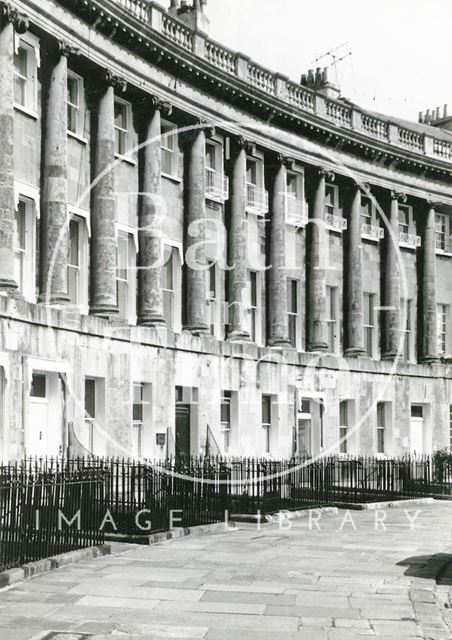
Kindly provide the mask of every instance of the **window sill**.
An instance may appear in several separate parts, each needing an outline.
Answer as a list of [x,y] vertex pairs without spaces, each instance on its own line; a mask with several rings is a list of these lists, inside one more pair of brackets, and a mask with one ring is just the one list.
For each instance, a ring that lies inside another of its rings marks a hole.
[[85,145],[88,144],[88,139],[81,135],[68,130],[67,132],[67,136],[74,139],[81,143]]
[[446,257],[452,257],[452,250],[439,249],[437,248],[436,247],[435,251],[437,255],[440,255]]
[[16,103],[14,103],[14,109],[19,111],[25,115],[35,120],[39,120],[39,114],[34,110]]
[[123,155],[115,153],[115,159],[118,160],[125,162],[133,166],[137,166],[137,160],[133,158],[129,155]]
[[181,183],[182,181],[182,179],[180,177],[162,172],[161,175],[162,177],[167,179],[173,182],[177,183]]

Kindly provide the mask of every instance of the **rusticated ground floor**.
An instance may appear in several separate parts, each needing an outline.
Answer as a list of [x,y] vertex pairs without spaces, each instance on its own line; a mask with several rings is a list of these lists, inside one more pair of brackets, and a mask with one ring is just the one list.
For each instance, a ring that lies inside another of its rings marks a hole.
[[450,446],[452,394],[452,368],[445,365],[397,365],[391,363],[257,347],[250,343],[219,342],[211,336],[194,336],[187,332],[175,335],[156,329],[131,327],[65,311],[29,305],[16,298],[0,298],[0,332],[1,450],[3,459],[12,459],[24,455],[55,455],[70,448],[73,454],[89,451],[101,455],[160,457],[175,454],[220,454],[281,457],[329,452],[396,455],[410,452],[425,453]]

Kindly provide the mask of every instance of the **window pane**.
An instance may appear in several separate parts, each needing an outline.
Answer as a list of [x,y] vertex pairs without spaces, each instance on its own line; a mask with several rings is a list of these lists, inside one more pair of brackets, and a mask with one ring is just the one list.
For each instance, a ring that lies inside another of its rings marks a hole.
[[173,270],[173,254],[172,247],[166,246],[164,248],[164,264],[162,270],[162,288],[169,291],[174,291]]
[[411,417],[420,418],[424,417],[423,416],[423,406],[421,405],[411,405]]
[[271,396],[266,395],[262,395],[262,424],[270,424],[271,422]]
[[212,299],[216,299],[216,265],[212,264],[209,269],[208,275],[209,277],[208,283],[209,285],[209,298]]
[[34,397],[45,398],[46,396],[46,376],[43,374],[32,373],[32,381],[30,395]]
[[28,52],[26,48],[20,45],[18,51],[14,55],[14,70],[16,74],[26,78],[27,72]]
[[339,416],[340,426],[347,426],[348,424],[348,405],[347,401],[341,401],[340,404],[340,414]]
[[79,221],[71,218],[69,225],[69,236],[68,259],[68,263],[73,266],[79,266]]
[[85,414],[91,418],[95,418],[95,380],[91,379],[85,379]]
[[79,80],[74,77],[68,76],[67,83],[68,98],[68,102],[75,107],[79,106]]
[[127,281],[128,263],[128,250],[129,238],[127,234],[118,233],[117,250],[117,277]]
[[247,159],[247,182],[254,185],[257,185],[257,164],[254,160]]
[[215,145],[211,143],[207,143],[206,146],[206,166],[211,169],[214,170],[216,169],[216,147]]
[[115,101],[114,108],[114,117],[115,127],[119,128],[123,130],[127,130],[127,105]]
[[20,200],[15,215],[14,242],[15,249],[25,251],[26,249],[26,203],[22,200]]
[[250,272],[250,302],[252,307],[257,307],[257,276],[256,272]]
[[294,197],[298,197],[298,176],[295,174],[288,173],[287,176],[287,192],[288,194],[293,196]]
[[133,421],[143,421],[143,384],[133,384]]

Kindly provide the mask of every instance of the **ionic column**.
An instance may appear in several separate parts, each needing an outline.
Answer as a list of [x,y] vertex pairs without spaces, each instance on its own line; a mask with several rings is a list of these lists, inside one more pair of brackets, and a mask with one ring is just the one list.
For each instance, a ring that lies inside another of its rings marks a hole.
[[102,89],[97,104],[97,125],[93,140],[94,149],[93,182],[91,205],[92,209],[91,224],[91,295],[90,314],[105,317],[118,313],[116,277],[116,207],[114,166],[115,156],[114,103],[115,88],[119,91],[124,91],[126,87],[125,81],[107,72],[105,80],[105,85]]
[[392,191],[391,196],[388,236],[386,244],[386,252],[384,264],[385,269],[384,282],[384,350],[382,355],[382,359],[392,360],[397,357],[400,351],[400,276],[398,259],[399,245],[399,225],[398,202],[406,202],[406,195]]
[[435,217],[435,209],[433,203],[429,203],[428,211],[424,229],[423,244],[422,267],[422,289],[420,302],[422,310],[422,360],[426,363],[432,363],[439,361],[438,344],[437,311],[437,286],[436,263],[436,240]]
[[345,357],[357,357],[365,355],[363,323],[364,319],[363,304],[363,280],[362,273],[363,269],[361,231],[361,189],[356,185],[349,201],[348,230],[347,236],[348,240],[346,262],[347,266],[346,271],[346,343],[347,347],[344,353]]
[[14,67],[14,32],[23,33],[28,29],[28,19],[4,3],[0,8],[0,152],[0,290],[15,290],[18,286],[15,277],[14,248],[14,234],[15,212],[14,179],[14,79],[13,75]]
[[59,42],[57,51],[48,51],[48,58],[50,62],[43,134],[44,143],[43,154],[43,183],[41,197],[41,241],[40,290],[39,301],[49,304],[66,304],[69,300],[67,285],[68,223],[67,204],[67,56],[75,51],[64,42]]
[[288,335],[287,296],[287,273],[285,267],[285,260],[286,248],[285,244],[286,232],[285,207],[286,203],[287,166],[291,166],[291,161],[282,156],[278,156],[276,169],[273,177],[271,211],[270,250],[269,291],[268,299],[269,319],[269,346],[290,346]]
[[163,304],[162,279],[163,254],[162,231],[163,209],[161,167],[161,113],[163,109],[168,114],[171,110],[170,105],[154,97],[151,106],[153,112],[146,118],[144,147],[141,151],[140,158],[142,162],[141,178],[142,182],[139,209],[139,310],[138,323],[147,326],[155,326],[165,324]]
[[233,141],[231,166],[230,197],[230,222],[228,232],[228,257],[230,269],[228,273],[229,293],[229,323],[228,340],[250,340],[250,332],[246,329],[245,318],[247,274],[247,241],[246,218],[246,159],[249,143],[244,139],[240,137]]
[[205,201],[205,143],[206,135],[204,129],[201,125],[200,128],[190,130],[187,142],[188,164],[186,187],[186,200],[187,205],[186,216],[186,296],[185,300],[186,312],[184,329],[197,333],[209,332],[206,320],[206,265],[207,267],[205,240],[205,220],[206,216]]
[[327,231],[325,227],[325,188],[326,176],[330,181],[334,180],[334,174],[319,168],[318,179],[311,202],[309,225],[309,236],[307,248],[307,292],[308,306],[307,310],[308,318],[308,351],[328,351],[328,346],[325,336],[326,292],[325,269],[325,243],[329,241]]

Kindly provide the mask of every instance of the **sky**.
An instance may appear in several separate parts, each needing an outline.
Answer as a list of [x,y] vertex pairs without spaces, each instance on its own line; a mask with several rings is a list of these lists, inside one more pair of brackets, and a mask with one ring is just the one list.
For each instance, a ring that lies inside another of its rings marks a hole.
[[[327,55],[315,63],[316,58],[345,43],[333,53],[339,57],[351,51],[352,55],[337,63],[336,67],[342,95],[363,108],[417,122],[419,112],[449,104],[449,112],[452,116],[452,0],[207,0],[206,12],[211,22],[211,37],[224,45],[247,54],[255,61],[272,70],[281,72],[297,82],[309,68],[332,65],[333,58]],[[333,66],[330,71],[334,80],[336,76]]]

